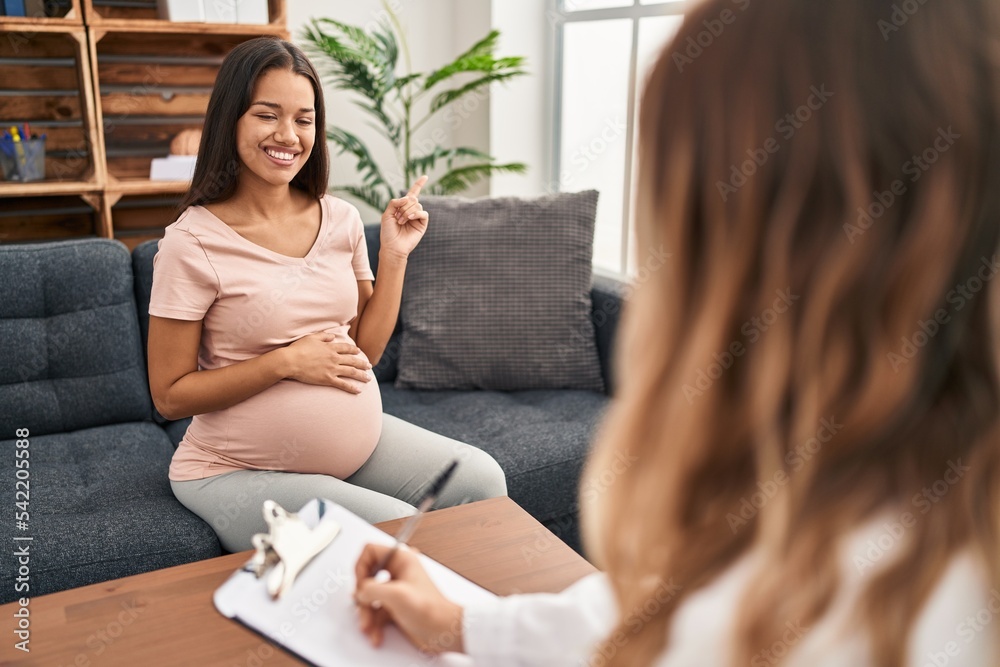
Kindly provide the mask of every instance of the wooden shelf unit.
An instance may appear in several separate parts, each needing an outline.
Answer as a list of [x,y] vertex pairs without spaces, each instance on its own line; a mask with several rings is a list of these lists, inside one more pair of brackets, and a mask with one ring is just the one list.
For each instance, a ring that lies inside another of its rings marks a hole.
[[[152,7],[123,7],[114,2],[104,3],[99,0],[82,0],[87,24],[95,28],[128,32],[172,32],[219,34],[242,34],[257,36],[264,34],[287,35],[285,0],[268,0],[269,20],[268,24],[226,24],[204,23],[183,23],[166,21],[158,18],[154,3],[148,3]],[[205,0],[209,2],[237,2],[240,0]]]
[[98,111],[109,176],[117,180],[149,180],[151,158],[167,156],[171,139],[184,129],[201,128],[217,71],[226,53],[249,36],[244,35],[183,33],[174,32],[156,33],[107,32],[92,30],[90,34],[91,59],[98,64],[94,71],[94,87],[97,92]]
[[79,27],[83,25],[81,0],[67,0],[63,2],[55,2],[49,0],[45,3],[46,11],[52,13],[44,17],[28,17],[0,16],[0,30],[35,30],[42,26],[65,26],[70,25]]
[[[9,126],[30,123],[33,132],[46,135],[46,182],[74,182],[98,185],[100,181],[102,162],[97,154],[97,120],[92,82],[89,70],[85,30],[79,26],[63,26],[43,25],[29,31],[17,30],[7,31],[0,40],[0,129],[6,132]],[[28,183],[0,181],[0,195],[15,193]]]
[[132,247],[142,240],[159,237],[189,185],[187,181],[150,181],[151,159],[167,155],[171,139],[184,128],[200,129],[218,68],[226,54],[239,43],[260,35],[289,36],[285,27],[285,0],[269,0],[269,25],[171,23],[157,19],[153,9],[90,0],[68,0],[65,17],[0,19],[0,129],[28,121],[36,133],[46,132],[46,180],[25,183],[0,180],[0,242],[41,240],[94,236],[119,239]]
[[143,241],[161,237],[165,226],[173,222],[177,208],[184,194],[178,193],[130,194],[112,193],[105,194],[105,201],[102,207],[102,224],[111,226],[113,236],[124,243],[131,249]]
[[92,237],[102,236],[100,225],[100,195],[96,193],[84,194],[76,194],[29,196],[20,197],[14,200],[5,200],[5,204],[14,202],[17,206],[0,206],[0,243]]

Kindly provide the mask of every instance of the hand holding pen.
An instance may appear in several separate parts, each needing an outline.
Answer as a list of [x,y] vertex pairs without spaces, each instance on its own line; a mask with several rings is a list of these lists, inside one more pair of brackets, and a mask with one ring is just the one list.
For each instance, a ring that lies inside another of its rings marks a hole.
[[[448,651],[462,651],[462,608],[444,597],[427,574],[414,550],[400,547],[412,534],[423,512],[431,506],[457,465],[456,460],[438,478],[418,505],[418,512],[407,520],[397,537],[397,543],[392,546],[370,544],[365,547],[356,565],[355,575],[358,583],[355,597],[358,607],[360,629],[375,647],[383,642],[385,625],[391,622],[397,625],[413,644],[424,652],[437,653]],[[389,578],[376,575],[380,572],[388,572]]]
[[396,542],[383,558],[371,569],[371,576],[375,576],[384,571],[400,546],[405,545],[412,536],[423,515],[430,509],[453,474],[458,464],[456,459],[437,477],[423,497],[417,504],[417,512],[406,520],[396,537]]

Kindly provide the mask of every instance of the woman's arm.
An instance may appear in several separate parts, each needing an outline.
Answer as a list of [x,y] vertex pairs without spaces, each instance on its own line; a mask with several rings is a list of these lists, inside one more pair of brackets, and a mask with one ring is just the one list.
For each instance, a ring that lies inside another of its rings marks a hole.
[[373,289],[372,281],[358,281],[359,299],[359,314],[351,326],[349,334],[368,358],[372,364],[377,364],[395,328],[399,313],[402,289],[407,258],[380,252],[378,267],[379,271],[378,280]]
[[404,275],[408,256],[419,242],[427,228],[428,216],[418,201],[420,191],[427,181],[427,176],[423,176],[414,183],[405,197],[391,200],[381,219],[381,246],[379,255],[378,278],[373,289],[370,281],[358,281],[359,292],[358,313],[349,330],[349,334],[374,365],[378,362],[395,327],[399,312]]
[[390,550],[389,546],[368,544],[355,565],[357,586],[354,597],[358,605],[360,629],[375,647],[382,644],[386,624],[394,623],[417,648],[433,655],[447,651],[463,652],[472,656],[477,666],[537,665],[547,667],[574,667],[589,663],[597,645],[613,628],[618,617],[617,604],[605,575],[596,573],[580,580],[559,594],[514,595],[482,602],[464,608],[446,598],[436,587],[412,550],[397,550],[386,566],[391,578],[387,581],[372,576],[372,572]]
[[150,316],[148,343],[148,367],[150,389],[154,404],[162,416],[172,420],[229,408],[259,393],[286,377],[308,383],[331,386],[358,394],[362,389],[350,380],[370,381],[369,364],[358,354],[358,348],[348,343],[333,343],[333,334],[314,334],[260,356],[219,369],[198,370],[197,358],[202,329],[202,320],[188,321]]

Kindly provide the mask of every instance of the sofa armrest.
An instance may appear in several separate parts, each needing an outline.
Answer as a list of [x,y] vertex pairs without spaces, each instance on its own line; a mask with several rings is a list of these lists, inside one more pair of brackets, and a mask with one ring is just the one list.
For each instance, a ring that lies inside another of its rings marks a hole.
[[613,351],[622,307],[628,287],[626,283],[607,277],[594,274],[591,292],[592,307],[591,318],[594,325],[597,348],[607,393],[612,395],[614,387],[613,366]]

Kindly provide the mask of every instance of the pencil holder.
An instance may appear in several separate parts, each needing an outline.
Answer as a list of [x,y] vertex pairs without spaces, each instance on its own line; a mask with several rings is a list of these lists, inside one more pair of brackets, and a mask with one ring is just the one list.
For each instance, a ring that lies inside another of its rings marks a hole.
[[17,142],[5,137],[0,140],[0,165],[5,180],[25,182],[45,179],[45,139],[40,137]]

